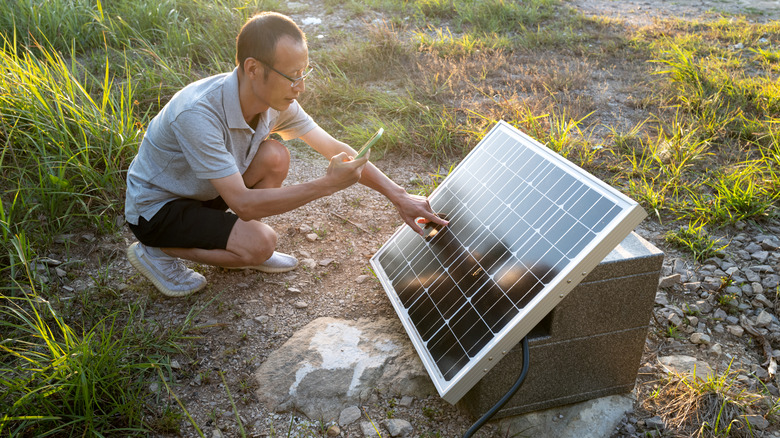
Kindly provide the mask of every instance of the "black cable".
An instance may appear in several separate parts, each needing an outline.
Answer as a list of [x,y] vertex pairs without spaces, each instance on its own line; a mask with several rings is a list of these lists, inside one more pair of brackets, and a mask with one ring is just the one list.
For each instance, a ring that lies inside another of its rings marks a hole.
[[497,411],[501,409],[506,402],[519,390],[527,374],[529,367],[529,362],[530,356],[527,336],[522,339],[523,366],[519,377],[515,384],[509,390],[494,406],[479,419],[474,424],[463,436],[463,438],[469,438],[481,428],[486,422],[490,420]]

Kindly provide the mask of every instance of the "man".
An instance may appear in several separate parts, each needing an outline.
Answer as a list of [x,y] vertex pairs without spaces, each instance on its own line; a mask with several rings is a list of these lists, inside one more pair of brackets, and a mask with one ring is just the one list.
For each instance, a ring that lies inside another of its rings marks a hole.
[[[251,268],[264,272],[284,272],[295,268],[298,262],[293,256],[274,251],[278,238],[272,228],[259,221],[265,217],[286,212],[359,182],[381,193],[393,202],[404,221],[422,235],[417,218],[446,225],[445,221],[434,214],[425,198],[409,194],[368,162],[368,155],[355,161],[355,151],[347,145],[334,139],[307,115],[296,100],[305,89],[305,80],[311,72],[305,35],[291,19],[278,13],[262,13],[249,19],[238,34],[236,46],[236,67],[232,73],[217,75],[196,82],[179,91],[151,122],[127,174],[126,220],[139,241],[128,247],[128,257],[132,265],[155,284],[159,291],[168,296],[184,296],[204,288],[207,279],[183,265],[181,259],[228,268]],[[284,139],[300,138],[330,161],[325,175],[310,182],[282,187],[289,169],[290,155],[283,143],[267,138],[272,133],[278,133]]]

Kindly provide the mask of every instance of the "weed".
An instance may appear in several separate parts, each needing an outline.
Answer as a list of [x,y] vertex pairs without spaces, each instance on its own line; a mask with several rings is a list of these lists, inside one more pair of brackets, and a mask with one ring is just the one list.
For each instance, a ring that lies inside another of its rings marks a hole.
[[738,374],[729,367],[724,373],[716,375],[711,374],[704,377],[692,375],[674,375],[657,390],[656,396],[651,399],[655,409],[665,421],[669,428],[687,436],[717,437],[736,436],[743,437],[752,436],[751,427],[744,422],[744,413],[754,411],[761,396],[741,388],[737,378]]
[[696,260],[703,261],[717,254],[728,246],[728,244],[721,244],[710,237],[703,224],[690,223],[686,226],[680,227],[676,230],[669,231],[665,236],[665,240],[669,243],[681,249],[690,251]]

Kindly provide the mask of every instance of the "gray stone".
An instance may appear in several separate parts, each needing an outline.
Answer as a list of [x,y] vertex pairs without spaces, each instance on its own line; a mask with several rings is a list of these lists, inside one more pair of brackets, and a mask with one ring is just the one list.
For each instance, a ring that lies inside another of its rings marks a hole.
[[765,310],[762,310],[756,318],[755,326],[760,327],[765,327],[772,323],[773,319],[773,315]]
[[317,263],[314,259],[308,258],[304,258],[306,259],[301,260],[301,266],[302,264],[305,268],[312,269],[316,268],[317,264]]
[[700,310],[701,314],[708,314],[712,312],[713,306],[706,300],[697,300],[695,304],[698,308]]
[[692,343],[697,344],[710,344],[711,340],[709,335],[702,333],[698,332],[691,334],[690,340]]
[[358,276],[355,280],[357,282],[355,283],[361,284],[371,278],[369,275],[364,275],[366,274]]
[[760,263],[765,263],[769,256],[769,253],[766,251],[757,251],[759,252],[752,253],[751,256],[752,258]]
[[753,301],[756,302],[760,303],[762,307],[772,308],[774,307],[774,303],[769,300],[765,295],[758,293],[755,297]]
[[727,314],[723,309],[719,308],[717,309],[716,309],[713,315],[713,318],[717,320],[721,320],[721,321],[726,319],[728,315]]
[[749,282],[759,282],[762,280],[761,279],[760,275],[751,269],[746,269],[744,270],[745,276]]
[[753,282],[750,284],[751,288],[751,293],[754,295],[763,294],[764,290],[763,286],[758,282]]
[[706,381],[708,377],[715,377],[716,374],[707,362],[697,360],[695,357],[684,355],[671,355],[657,358],[659,362],[667,373],[678,375],[694,375],[699,379]]
[[745,420],[754,428],[761,430],[768,428],[770,424],[768,420],[766,420],[763,416],[757,415],[746,415]]
[[331,258],[327,258],[319,261],[319,265],[324,267],[328,266],[334,262],[335,260]]
[[711,346],[707,352],[709,356],[716,358],[720,357],[722,355],[723,351],[722,350],[722,346],[718,343],[716,343]]
[[688,283],[684,283],[684,287],[689,291],[692,292],[696,292],[701,286],[701,282],[686,282]]
[[264,324],[268,322],[270,318],[270,317],[266,315],[262,315],[254,318],[255,321],[260,324]]
[[767,265],[755,265],[750,268],[754,271],[763,274],[769,274],[774,273],[774,269],[771,266]]
[[403,407],[410,407],[414,400],[414,398],[410,396],[403,396],[399,402],[398,404]]
[[744,249],[748,252],[752,254],[763,250],[763,249],[760,244],[759,244],[755,242],[750,242]]
[[313,242],[317,240],[318,240],[318,235],[315,233],[309,233],[305,235],[305,237],[308,241]]
[[774,236],[761,236],[757,236],[756,240],[760,243],[759,244],[764,250],[773,251],[780,249],[780,239]]
[[413,432],[413,428],[410,422],[402,419],[388,419],[384,421],[385,427],[388,431],[392,437],[403,437],[410,436]]
[[601,438],[610,436],[614,430],[621,422],[625,415],[633,409],[633,399],[628,396],[621,396],[613,395],[570,405],[563,406],[502,419],[497,425],[497,429],[507,436],[527,436],[537,438]]
[[660,280],[658,287],[661,288],[668,288],[681,283],[681,274],[677,273],[665,277]]
[[765,276],[761,282],[762,286],[766,289],[770,289],[771,290],[777,287],[780,282],[780,277],[776,274],[770,274]]
[[666,428],[665,422],[663,420],[660,416],[656,416],[645,420],[645,423],[648,428],[657,430],[662,431]]
[[678,315],[675,313],[671,313],[668,318],[669,323],[675,326],[681,326],[682,324],[682,318]]
[[308,417],[328,421],[335,420],[345,407],[358,405],[377,389],[399,396],[408,395],[423,398],[436,393],[430,379],[398,319],[377,318],[372,320],[362,319],[355,321],[330,318],[318,318],[299,330],[283,345],[271,353],[254,374],[259,385],[257,392],[259,400],[274,411],[299,410]]
[[727,325],[727,330],[733,335],[737,337],[741,337],[744,333],[744,329],[740,326],[736,325],[729,325],[728,327]]
[[662,306],[665,306],[669,304],[667,296],[668,295],[664,292],[658,291],[656,294],[655,299],[655,303]]
[[364,421],[359,424],[364,437],[368,438],[381,437],[377,430],[374,424],[368,421]]
[[338,424],[342,426],[348,426],[356,421],[361,418],[362,414],[360,409],[356,406],[351,406],[342,410],[339,416],[338,420]]

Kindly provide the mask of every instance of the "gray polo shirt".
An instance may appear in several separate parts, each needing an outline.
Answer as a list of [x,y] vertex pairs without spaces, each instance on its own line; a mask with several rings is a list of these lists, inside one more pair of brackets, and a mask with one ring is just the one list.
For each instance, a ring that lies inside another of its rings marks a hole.
[[239,101],[237,69],[232,72],[209,77],[193,83],[176,93],[149,125],[138,151],[128,170],[125,215],[128,223],[137,224],[140,216],[150,220],[166,203],[176,199],[187,198],[206,201],[215,198],[219,195],[209,180],[228,176],[237,172],[243,174],[256,154],[259,146],[271,133],[277,133],[286,140],[302,136],[317,126],[295,100],[287,110],[280,112],[270,108],[260,115],[258,125],[253,129],[244,120]]

